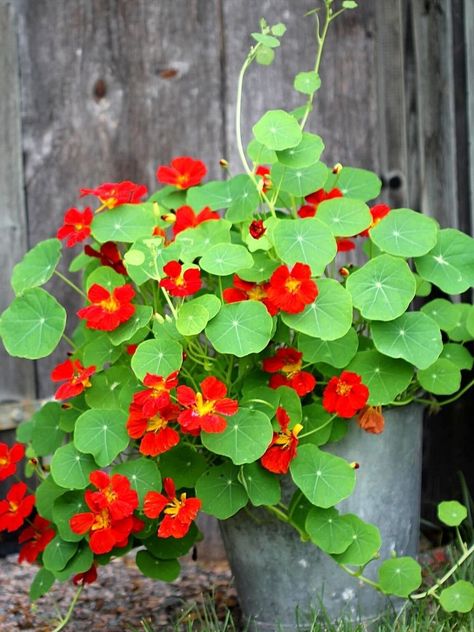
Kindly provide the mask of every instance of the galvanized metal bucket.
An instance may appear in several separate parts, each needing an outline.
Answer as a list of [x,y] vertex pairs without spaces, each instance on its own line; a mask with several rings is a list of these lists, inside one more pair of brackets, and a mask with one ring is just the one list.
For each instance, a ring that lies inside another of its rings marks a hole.
[[[257,509],[258,523],[244,511],[221,523],[221,529],[244,615],[257,631],[296,630],[298,625],[313,620],[316,613],[323,611],[333,622],[343,617],[355,621],[375,620],[388,610],[398,609],[401,600],[391,600],[341,570],[332,559],[310,543],[303,543],[294,530],[262,509]],[[412,406],[385,411],[386,430],[380,435],[367,434],[351,420],[349,431],[343,441],[323,448],[348,460],[360,462],[355,493],[337,507],[343,513],[353,513],[379,527],[382,537],[381,561],[393,553],[416,556],[418,548],[422,449],[422,406]],[[367,567],[364,574],[375,579],[380,561],[374,561]]]

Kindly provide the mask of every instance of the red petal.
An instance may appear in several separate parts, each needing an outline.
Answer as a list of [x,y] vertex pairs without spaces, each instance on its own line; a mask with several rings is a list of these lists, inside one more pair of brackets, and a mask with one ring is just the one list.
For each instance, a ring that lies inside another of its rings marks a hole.
[[221,399],[225,397],[227,393],[227,389],[226,385],[219,380],[214,376],[211,376],[204,379],[200,384],[201,390],[203,397],[207,400],[217,400]]

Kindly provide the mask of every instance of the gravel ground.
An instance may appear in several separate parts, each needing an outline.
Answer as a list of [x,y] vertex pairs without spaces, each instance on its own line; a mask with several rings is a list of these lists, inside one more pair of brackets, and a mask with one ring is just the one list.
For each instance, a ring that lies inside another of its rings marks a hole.
[[[188,618],[199,618],[199,605],[209,598],[215,600],[217,611],[224,614],[226,607],[235,610],[237,602],[236,594],[231,584],[231,573],[225,562],[205,564],[184,559],[180,578],[172,583],[166,583],[143,577],[136,567],[133,557],[125,557],[99,569],[99,580],[85,588],[75,609],[73,619],[67,629],[76,632],[119,632],[127,632],[141,629],[140,621],[145,619],[154,625],[154,630],[170,631],[175,629],[173,624],[197,603],[198,607],[193,609]],[[25,564],[19,565],[15,554],[0,560],[0,632],[30,631],[45,632],[53,631],[57,608],[65,613],[76,590],[71,582],[56,585],[51,591],[32,606],[28,596],[28,588],[38,568]]]

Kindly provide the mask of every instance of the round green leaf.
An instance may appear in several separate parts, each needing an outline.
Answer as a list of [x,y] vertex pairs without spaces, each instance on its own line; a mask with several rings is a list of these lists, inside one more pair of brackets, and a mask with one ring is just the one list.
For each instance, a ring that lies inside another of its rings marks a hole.
[[188,305],[190,304],[203,306],[207,311],[209,315],[209,319],[214,317],[218,313],[220,309],[222,304],[219,298],[212,294],[204,294],[197,297],[187,303]]
[[73,557],[77,550],[77,543],[63,541],[60,536],[57,536],[50,541],[43,552],[42,561],[46,569],[53,571],[59,571],[63,569],[71,558]]
[[352,543],[343,553],[334,555],[333,558],[340,564],[345,564],[361,566],[369,562],[376,555],[380,548],[381,544],[381,537],[378,528],[373,525],[366,523],[356,516],[351,513],[341,517],[353,530],[352,539]]
[[54,238],[40,242],[23,257],[22,261],[15,265],[12,272],[11,283],[16,295],[20,295],[26,290],[43,285],[51,278],[61,257],[61,244],[58,239]]
[[219,276],[227,276],[239,271],[241,269],[251,268],[253,264],[253,257],[244,246],[232,244],[217,244],[209,249],[200,260],[200,267],[210,273]]
[[93,365],[97,367],[97,370],[101,370],[104,364],[113,364],[123,352],[121,348],[112,344],[109,335],[104,332],[94,336],[91,341],[84,346],[83,355],[83,362],[85,366],[89,366]]
[[97,469],[97,465],[92,456],[79,452],[74,446],[72,442],[57,449],[51,461],[51,472],[54,482],[58,485],[67,489],[85,489],[89,484],[89,476],[91,472]]
[[256,53],[256,62],[262,65],[271,65],[274,59],[275,54],[273,49],[266,46],[261,46]]
[[329,228],[315,217],[296,220],[280,220],[273,230],[273,239],[277,255],[287,264],[291,266],[298,262],[309,264],[314,275],[322,274],[327,264],[333,260],[337,251],[336,242]]
[[180,232],[176,237],[175,243],[181,247],[181,254],[179,258],[186,263],[190,263],[207,252],[212,245],[230,242],[230,230],[231,224],[228,220],[220,220],[209,220],[202,223],[197,226]]
[[301,72],[296,75],[294,81],[294,89],[299,92],[304,94],[311,95],[319,89],[321,85],[321,81],[319,76],[317,72],[313,71],[306,72]]
[[91,376],[92,387],[87,389],[85,393],[85,399],[87,404],[90,408],[103,409],[127,408],[137,387],[137,381],[135,377],[128,367],[120,366],[114,366],[101,373]]
[[241,174],[234,177],[229,181],[230,191],[232,201],[225,215],[226,219],[234,223],[253,219],[253,214],[259,205],[260,199],[260,194],[253,179],[247,175]]
[[180,575],[180,563],[176,560],[161,560],[156,558],[146,551],[140,550],[136,556],[136,564],[140,571],[147,577],[170,582],[175,580]]
[[227,419],[227,428],[221,433],[201,433],[201,439],[204,446],[213,453],[227,456],[237,465],[254,462],[262,456],[271,442],[273,434],[272,425],[267,415],[256,410],[240,408],[238,413]]
[[355,355],[357,351],[359,343],[359,339],[355,330],[351,327],[347,333],[343,336],[334,340],[319,340],[301,333],[298,337],[298,348],[303,354],[304,361],[315,363],[324,362],[336,368],[345,368]]
[[50,521],[53,521],[53,504],[58,498],[66,493],[66,490],[62,487],[58,486],[53,480],[52,476],[48,475],[36,488],[35,493],[35,506],[40,516]]
[[399,395],[406,390],[411,381],[413,374],[413,367],[403,360],[393,359],[382,354],[375,350],[368,350],[357,353],[346,369],[360,375],[364,384],[369,388],[369,395],[368,404],[373,406],[387,404],[391,403]]
[[437,243],[429,253],[415,260],[415,265],[418,273],[425,279],[431,282],[448,294],[460,294],[474,285],[474,239],[456,229],[448,228],[439,231]]
[[241,471],[243,481],[250,500],[254,506],[271,505],[275,505],[280,501],[281,493],[280,485],[278,477],[262,467],[258,462],[245,464]]
[[173,479],[177,488],[193,488],[197,480],[208,467],[207,462],[203,454],[188,446],[182,446],[178,446],[160,456],[160,470],[163,477],[168,477]]
[[456,323],[453,328],[447,330],[448,337],[454,341],[464,342],[470,340],[474,337],[468,327],[469,322],[473,310],[473,306],[466,303],[458,303],[453,305],[454,311],[456,315]]
[[322,188],[327,178],[328,168],[321,162],[313,162],[315,163],[305,167],[293,168],[278,163],[273,166],[271,172],[272,183],[274,188],[298,197],[303,197],[313,192],[318,189]]
[[98,242],[103,243],[110,241],[114,241],[132,243],[142,237],[147,237],[151,236],[157,221],[154,215],[152,202],[142,204],[124,204],[98,214],[94,218],[91,227],[93,236]]
[[247,146],[247,153],[252,162],[257,165],[268,164],[272,164],[277,161],[277,157],[276,152],[267,148],[261,143],[254,139],[252,139]]
[[283,110],[272,110],[266,112],[263,116],[253,127],[253,133],[257,141],[261,143],[269,149],[278,150],[284,150],[298,145],[302,138],[302,133],[299,124],[295,118]]
[[421,311],[433,319],[443,331],[448,331],[452,329],[456,326],[458,319],[457,311],[455,305],[448,300],[439,298],[427,303],[421,307]]
[[51,354],[58,344],[63,334],[66,322],[66,311],[51,295],[41,288],[34,288],[25,291],[23,295],[17,297],[3,313],[0,319],[0,335],[7,351],[12,356],[30,359],[37,359],[45,357]]
[[366,229],[371,224],[372,218],[368,207],[363,201],[342,197],[323,201],[318,206],[318,219],[329,226],[334,235],[341,237],[352,236],[356,235]]
[[444,345],[440,358],[444,358],[452,362],[459,370],[472,370],[474,358],[473,357],[467,348],[460,344],[449,343]]
[[333,279],[318,279],[318,286],[319,293],[315,301],[298,314],[292,314],[282,313],[281,317],[284,323],[290,328],[316,338],[324,340],[335,340],[345,335],[351,327],[352,321],[352,299],[348,291],[337,281]]
[[291,475],[295,483],[311,503],[319,507],[327,508],[333,506],[351,494],[355,485],[355,473],[347,461],[341,458],[322,451],[314,445],[308,444],[299,447],[297,455],[292,461],[290,467]]
[[353,273],[347,278],[346,287],[352,295],[354,306],[359,309],[363,317],[372,320],[391,321],[405,312],[415,295],[416,281],[408,265],[404,260],[385,254],[376,257],[369,261],[358,270]]
[[217,316],[210,321],[206,328],[205,332],[213,347],[220,353],[228,353],[241,357],[262,351],[267,345],[271,337],[273,326],[273,321],[266,308],[262,303],[249,300],[223,306]]
[[265,254],[256,252],[258,253],[253,254],[254,263],[252,268],[238,271],[238,275],[242,280],[259,283],[270,278],[274,270],[278,267],[278,263],[270,258]]
[[[306,132],[304,132],[300,143],[295,147],[277,152],[278,162],[285,166],[295,169],[308,167],[318,161],[324,149],[324,145],[323,140],[319,136]],[[317,190],[315,186],[312,190]]]
[[200,535],[195,523],[192,523],[190,529],[184,537],[180,538],[169,537],[165,538],[157,537],[155,527],[155,532],[153,536],[144,540],[144,545],[154,557],[162,560],[175,559],[186,554],[196,541]]
[[192,302],[188,303],[184,303],[179,310],[176,325],[178,332],[184,336],[189,336],[196,335],[204,329],[209,320],[209,313],[204,306]]
[[419,257],[429,252],[436,244],[438,232],[438,223],[431,218],[409,209],[402,208],[393,210],[378,223],[375,227],[370,230],[370,236],[372,240],[379,249],[389,254],[404,257]]
[[448,526],[457,527],[466,519],[468,514],[466,507],[457,501],[444,501],[438,504],[437,513],[439,520]]
[[32,436],[31,438],[32,446],[37,456],[46,456],[53,453],[56,449],[62,445],[65,434],[61,428],[59,422],[61,412],[61,408],[60,404],[53,402],[48,402],[32,416],[33,424]]
[[124,285],[124,276],[118,273],[110,267],[106,266],[101,266],[94,269],[88,276],[86,280],[86,289],[89,290],[92,285],[97,284],[111,291],[115,288]]
[[416,273],[414,273],[417,285],[416,290],[416,296],[425,297],[430,296],[432,289],[432,284],[425,280]]
[[73,532],[70,526],[70,519],[77,514],[90,511],[84,499],[84,494],[81,492],[68,492],[56,499],[55,500],[52,507],[52,514],[51,518],[57,528],[58,532],[62,539],[68,542],[77,542],[85,536]]
[[302,410],[302,416],[303,434],[299,440],[299,444],[302,445],[309,443],[319,446],[327,443],[331,435],[334,422],[330,422],[331,413],[326,412],[320,401],[304,406]]
[[55,577],[51,572],[44,568],[40,568],[40,569],[36,574],[30,587],[29,596],[32,601],[35,601],[47,593],[53,585],[55,581]]
[[145,458],[139,458],[126,461],[117,465],[113,469],[113,473],[121,474],[125,476],[129,479],[131,488],[137,492],[141,504],[143,503],[145,495],[150,491],[161,492],[161,474],[156,462]]
[[420,385],[427,391],[436,395],[447,395],[452,394],[458,391],[461,385],[461,374],[460,370],[454,363],[444,358],[440,358],[431,365],[423,370],[419,370],[417,375]]
[[341,171],[337,174],[331,174],[324,188],[328,191],[336,186],[342,192],[344,197],[348,197],[358,199],[365,202],[377,198],[381,190],[381,181],[375,173],[363,169],[348,167],[343,167]]
[[129,340],[141,329],[147,326],[147,325],[151,319],[153,312],[153,308],[145,305],[136,305],[134,315],[127,321],[114,330],[109,333],[110,339],[114,345],[119,345]]
[[375,347],[382,353],[393,358],[402,358],[421,369],[426,369],[438,358],[443,348],[440,329],[434,320],[422,312],[408,312],[390,322],[373,322],[371,331]]
[[217,210],[227,208],[232,204],[232,196],[229,181],[212,181],[201,186],[189,188],[187,196],[187,204],[196,209],[201,209],[205,207],[209,207],[213,210]]
[[251,34],[252,38],[263,45],[268,47],[273,48],[280,46],[280,42],[277,38],[270,35],[256,32]]
[[76,574],[85,572],[91,568],[94,560],[94,555],[86,542],[80,544],[76,553],[66,565],[65,568],[59,571],[54,571],[55,578],[61,581],[66,581]]
[[408,557],[401,557],[386,560],[382,563],[379,569],[379,583],[384,593],[406,598],[421,585],[422,578],[420,565],[412,558]]
[[127,414],[122,410],[90,409],[80,415],[76,423],[74,433],[74,443],[77,449],[84,453],[93,455],[97,463],[101,468],[110,465],[117,456],[128,446],[130,439],[126,427]]
[[458,580],[451,586],[442,590],[439,596],[439,600],[444,610],[448,612],[454,612],[469,613],[474,607],[474,586],[471,582],[463,580]]
[[139,345],[132,358],[131,363],[132,369],[137,377],[142,380],[148,372],[155,375],[167,376],[181,367],[183,350],[180,344],[171,340],[158,340],[146,340]]
[[181,245],[175,241],[165,246],[162,237],[147,237],[136,240],[124,256],[124,260],[127,272],[136,285],[141,285],[151,279],[159,280],[163,274],[163,268],[166,263],[172,260],[179,260],[181,253]]
[[315,544],[325,552],[329,554],[335,554],[344,552],[353,541],[353,530],[349,524],[339,516],[339,512],[334,508],[323,509],[317,507],[313,507],[308,514],[305,525],[305,529],[314,544]]
[[227,462],[221,465],[211,468],[202,474],[196,483],[196,495],[202,502],[202,509],[204,512],[214,516],[219,519],[227,519],[236,513],[247,504],[248,498],[247,492],[238,479],[239,469],[230,462]]

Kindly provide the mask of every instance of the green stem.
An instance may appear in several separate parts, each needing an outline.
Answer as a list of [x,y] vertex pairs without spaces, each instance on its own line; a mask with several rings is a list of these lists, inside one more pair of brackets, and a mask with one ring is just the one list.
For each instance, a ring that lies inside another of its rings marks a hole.
[[[441,402],[436,402],[439,406],[443,406],[452,403],[464,395],[474,384],[474,379],[458,392],[458,393],[452,397],[448,399]],[[433,404],[433,401],[415,398],[415,401],[428,404]]]
[[340,568],[341,568],[347,573],[353,577],[356,578],[366,584],[372,586],[375,590],[381,591],[379,584],[365,577],[357,571],[352,571],[350,568],[343,564],[339,564]]
[[474,543],[470,548],[466,550],[451,569],[439,580],[432,587],[426,591],[419,593],[410,596],[411,599],[417,600],[422,599],[428,596],[437,596],[434,594],[436,590],[446,582],[455,572],[470,556],[474,551]]
[[68,610],[65,617],[61,620],[59,624],[52,632],[59,632],[64,629],[69,622],[73,613],[76,604],[78,600],[83,589],[83,585],[80,585],[77,590],[75,594]]
[[322,425],[306,433],[302,434],[297,437],[300,439],[309,436],[315,433],[320,431],[330,424],[336,417],[338,415],[333,415]]
[[307,536],[301,528],[296,525],[286,514],[275,506],[268,505],[264,507],[264,508],[271,513],[276,517],[283,522],[292,526],[299,534],[302,540],[307,540]]
[[77,286],[65,276],[61,273],[59,271],[55,270],[54,274],[57,276],[64,282],[68,285],[76,292],[84,298],[87,299],[87,295]]
[[462,539],[461,534],[458,527],[455,528],[457,540],[462,551],[464,554],[467,550],[467,547],[463,540]]
[[62,336],[65,341],[69,344],[74,351],[78,350],[77,349],[76,345],[74,343],[71,338],[70,338],[64,333],[63,332]]

